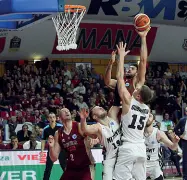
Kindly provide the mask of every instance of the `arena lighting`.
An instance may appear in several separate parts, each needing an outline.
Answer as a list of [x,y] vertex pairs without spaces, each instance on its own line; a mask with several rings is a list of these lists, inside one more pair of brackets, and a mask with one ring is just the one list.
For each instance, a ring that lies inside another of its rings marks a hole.
[[35,63],[39,61],[42,61],[38,59],[34,59],[34,63]]

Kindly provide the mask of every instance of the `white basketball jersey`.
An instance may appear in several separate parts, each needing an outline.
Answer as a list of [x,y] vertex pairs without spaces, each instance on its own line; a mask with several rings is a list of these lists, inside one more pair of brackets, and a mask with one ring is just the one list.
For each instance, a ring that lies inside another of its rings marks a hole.
[[99,123],[102,129],[102,139],[101,144],[105,147],[106,151],[106,155],[105,159],[109,159],[117,157],[116,156],[116,152],[117,154],[118,147],[120,144],[120,139],[121,135],[120,126],[117,122],[111,119],[110,120],[110,124],[109,122],[110,127],[106,126],[103,125]]
[[158,129],[156,128],[154,128],[152,134],[147,137],[148,136],[144,136],[145,138],[146,151],[147,159],[147,164],[149,167],[149,163],[157,161],[159,161],[160,157],[160,144],[157,140],[157,135]]
[[144,143],[144,129],[147,121],[149,117],[149,108],[146,104],[142,104],[133,98],[132,98],[129,111],[126,115],[122,115],[121,117],[122,129],[122,139],[121,137],[122,142],[140,143]]

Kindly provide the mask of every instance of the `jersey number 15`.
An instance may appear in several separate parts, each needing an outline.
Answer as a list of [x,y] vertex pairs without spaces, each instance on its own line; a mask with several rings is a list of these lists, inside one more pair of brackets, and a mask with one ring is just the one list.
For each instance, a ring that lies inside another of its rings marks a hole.
[[[137,128],[139,130],[143,130],[144,126],[144,122],[146,118],[147,117],[142,116],[138,117],[137,115],[132,115],[132,122],[129,126],[128,124],[128,128],[135,129]],[[139,121],[139,125],[135,126],[135,124],[137,120]]]

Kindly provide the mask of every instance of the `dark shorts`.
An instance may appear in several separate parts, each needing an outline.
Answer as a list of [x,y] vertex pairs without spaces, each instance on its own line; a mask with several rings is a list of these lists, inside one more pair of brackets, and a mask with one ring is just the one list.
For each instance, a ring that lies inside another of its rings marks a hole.
[[62,176],[60,180],[92,180],[91,175],[90,167],[85,168],[76,170],[74,169],[68,169],[70,170],[66,169],[66,170]]

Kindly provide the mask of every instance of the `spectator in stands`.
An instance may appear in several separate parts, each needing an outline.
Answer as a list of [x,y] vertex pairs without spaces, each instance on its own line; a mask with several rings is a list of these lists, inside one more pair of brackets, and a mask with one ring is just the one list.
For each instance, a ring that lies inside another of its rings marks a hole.
[[29,132],[28,125],[25,124],[22,126],[22,130],[18,131],[17,133],[17,137],[20,143],[24,143],[26,141],[30,140],[30,136],[32,133],[30,130]]
[[86,89],[82,82],[81,81],[77,87],[73,89],[73,92],[76,92],[74,91],[78,92],[78,93],[83,95],[86,94]]
[[67,66],[64,66],[64,76],[68,76],[69,79],[72,79],[72,75],[71,75],[70,71],[69,71]]
[[17,126],[18,122],[17,121],[17,117],[16,116],[12,116],[10,119],[8,124],[9,128],[9,132],[10,136],[9,135],[10,139],[12,136],[16,136],[16,134],[15,130]]
[[[56,115],[54,113],[50,113],[48,117],[49,123],[49,125],[48,125],[44,128],[42,136],[42,141],[41,154],[42,156],[45,146],[47,139],[48,141],[49,136],[54,136],[56,131],[61,127],[62,127],[62,124],[56,123]],[[49,149],[48,149],[46,165],[45,169],[44,174],[43,180],[49,180],[50,178],[51,171],[53,166],[53,162],[51,160],[49,154]],[[59,158],[60,164],[62,169],[65,170],[66,164],[66,159],[65,152],[66,151],[62,150],[59,156]]]
[[29,150],[41,149],[41,142],[37,141],[36,138],[36,134],[33,134],[33,132],[30,136],[30,140],[25,142],[23,145],[23,149],[31,149]]
[[0,92],[0,111],[8,111],[9,110],[6,102],[4,98],[3,93]]
[[168,67],[164,73],[166,76],[166,78],[171,78],[172,74],[169,68]]
[[160,130],[166,132],[170,129],[174,128],[174,125],[171,119],[170,118],[170,117],[168,113],[164,113],[162,123],[161,121],[161,125]]
[[[175,166],[176,166],[176,167],[178,174],[176,177],[182,177],[182,174],[180,168],[180,162],[179,162],[181,158],[178,154],[178,150],[174,151],[170,149],[169,149],[171,154],[170,157],[171,161],[173,161]],[[169,129],[167,134],[168,134],[169,139],[173,139],[172,138],[174,135],[174,133],[172,129]]]
[[32,123],[37,124],[41,121],[41,115],[39,110],[35,110],[34,113],[34,122]]
[[19,149],[23,149],[23,148],[22,144],[19,144],[18,137],[16,136],[12,136],[11,139],[11,143],[10,143],[6,145],[6,149],[10,149],[14,150]]
[[81,109],[88,109],[88,104],[87,106],[86,102],[84,102],[83,96],[79,96],[79,98],[77,102],[77,106],[79,107],[79,111]]
[[182,147],[183,161],[183,180],[187,180],[187,106],[185,109],[185,116],[182,118],[180,120],[176,126],[175,128],[175,132],[179,137],[180,135]]
[[75,75],[71,82],[74,86],[75,87],[80,83],[80,79],[79,79],[78,75]]

